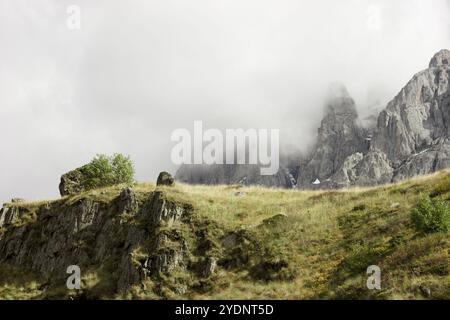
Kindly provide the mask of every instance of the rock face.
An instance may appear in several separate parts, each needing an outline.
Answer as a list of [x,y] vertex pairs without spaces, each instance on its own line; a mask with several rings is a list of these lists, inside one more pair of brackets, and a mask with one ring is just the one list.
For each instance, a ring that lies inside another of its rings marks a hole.
[[63,196],[71,195],[79,193],[85,191],[81,184],[82,179],[85,174],[85,167],[80,167],[65,174],[61,176],[59,187],[60,195]]
[[440,50],[430,61],[429,68],[416,74],[392,101],[379,113],[377,121],[359,120],[354,101],[343,85],[334,84],[331,89],[324,117],[318,130],[317,141],[312,151],[298,159],[298,168],[281,167],[277,175],[271,176],[261,176],[255,167],[242,165],[182,166],[177,172],[176,179],[190,183],[213,184],[229,184],[240,183],[292,188],[296,186],[303,189],[332,188],[340,188],[358,185],[368,186],[393,182],[436,171],[450,166],[450,50]]
[[449,84],[450,64],[450,51],[442,50],[432,58],[429,68],[417,74],[413,78],[389,104],[381,113],[378,119],[377,132],[373,141],[373,149],[377,149],[386,154],[389,161],[394,170],[393,179],[394,181],[430,172],[447,167],[450,163],[448,155],[448,148],[450,116],[450,88]]
[[[361,131],[355,123],[356,115],[353,111],[346,121],[341,121],[336,117],[326,116],[319,131],[318,147],[313,154],[311,162],[300,168],[298,186],[304,188],[308,188],[308,184],[315,179],[325,181],[314,187],[325,188],[337,188],[358,185],[368,186],[393,182],[436,171],[450,166],[450,128],[450,88],[449,84],[450,70],[450,50],[441,50],[432,58],[428,69],[416,74],[379,115],[376,127],[368,132]],[[353,146],[355,153],[345,145],[346,141]],[[361,140],[366,135],[367,145]],[[331,126],[334,130],[324,131]],[[347,132],[344,135],[338,132]],[[351,102],[346,103],[351,106]]]
[[13,206],[4,205],[2,209],[0,209],[0,228],[10,225],[19,220],[21,214],[20,210],[17,209],[17,207]]
[[[347,176],[347,171],[355,166],[355,160],[361,160],[361,153],[365,153],[368,149],[365,130],[359,127],[357,122],[358,116],[354,102],[348,93],[345,87],[339,84],[334,84],[330,91],[325,115],[318,130],[318,137],[316,146],[312,152],[309,160],[300,169],[298,180],[298,188],[309,188],[313,186],[322,187],[332,187],[333,184],[340,183],[330,180],[332,176],[340,170],[342,175]],[[355,154],[351,159],[348,157]]]
[[171,174],[170,174],[167,172],[161,172],[158,177],[157,180],[157,186],[162,185],[169,186],[173,186],[174,184],[174,179]]
[[438,68],[444,66],[450,66],[450,50],[444,49],[434,55],[434,56],[431,60],[429,66],[429,68]]
[[185,224],[193,208],[181,206],[166,200],[163,193],[159,191],[155,191],[144,205],[142,210],[136,212],[136,218],[140,223],[132,226],[127,230],[124,245],[127,249],[122,255],[120,263],[120,270],[122,271],[118,280],[118,291],[123,293],[127,291],[132,284],[140,283],[148,277],[163,274],[167,274],[178,268],[186,268],[191,254],[189,247],[186,240],[177,230],[180,224]]
[[66,268],[71,265],[78,265],[83,273],[93,265],[104,265],[107,270],[112,269],[111,281],[119,293],[127,291],[131,286],[144,282],[147,278],[170,272],[177,268],[185,268],[193,254],[183,235],[176,230],[180,228],[189,230],[189,221],[192,208],[188,205],[179,204],[166,200],[164,193],[157,191],[150,194],[147,199],[138,201],[133,190],[126,187],[114,201],[106,203],[87,198],[67,201],[62,200],[36,207],[31,211],[30,207],[21,203],[12,203],[4,206],[0,211],[0,255],[0,262],[15,266],[25,266],[35,272],[53,277],[57,283],[65,284]]
[[178,170],[175,177],[178,181],[187,183],[212,185],[219,184],[232,184],[255,185],[259,185],[273,187],[284,187],[291,188],[295,186],[295,179],[287,168],[281,166],[277,174],[270,176],[265,176],[260,174],[260,167],[256,165],[245,165],[237,164],[235,165],[182,165]]
[[[276,227],[279,232],[291,227],[287,215],[280,213],[255,226],[233,230],[228,226],[197,211],[188,194],[177,187],[152,189],[141,188],[134,190],[130,188],[112,188],[104,195],[86,193],[43,203],[18,202],[5,204],[0,211],[0,270],[11,270],[33,279],[39,288],[41,298],[75,299],[128,298],[145,296],[165,299],[176,297],[181,298],[188,294],[210,291],[218,281],[226,281],[227,272],[247,273],[254,279],[267,281],[278,280],[292,280],[294,265],[285,250],[274,250],[272,242],[260,241],[269,229]],[[71,290],[66,287],[68,266],[79,266],[81,274],[81,290]]]
[[389,104],[381,113],[378,119],[377,132],[373,140],[373,148],[383,151],[395,167],[400,166],[404,161],[420,152],[445,141],[449,133],[448,126],[450,119],[450,109],[449,74],[450,66],[448,62],[450,58],[450,51],[442,50],[433,57],[430,63],[430,68],[417,74],[413,78]]

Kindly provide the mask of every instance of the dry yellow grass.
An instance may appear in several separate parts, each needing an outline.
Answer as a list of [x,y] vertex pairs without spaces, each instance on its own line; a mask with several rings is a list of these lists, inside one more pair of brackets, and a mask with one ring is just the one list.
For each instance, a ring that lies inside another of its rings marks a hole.
[[[252,276],[253,269],[228,267],[224,264],[219,266],[218,272],[208,282],[208,290],[188,290],[184,295],[174,295],[169,298],[222,299],[295,299],[328,298],[357,298],[412,299],[431,298],[423,293],[430,289],[432,298],[449,299],[449,234],[445,233],[427,235],[417,234],[410,222],[410,212],[422,195],[438,196],[448,202],[450,195],[450,169],[433,174],[394,184],[368,188],[355,188],[337,191],[306,191],[232,185],[213,186],[178,184],[174,187],[158,187],[165,192],[168,200],[191,204],[198,221],[213,221],[209,226],[218,230],[210,230],[219,241],[220,236],[236,230],[249,230],[276,259],[287,259],[290,279],[260,280]],[[81,198],[91,198],[97,201],[107,202],[117,197],[124,186],[115,186],[91,191],[72,197],[67,197],[56,201],[74,202]],[[379,265],[382,270],[382,291],[372,291],[366,288],[366,269],[369,264]],[[142,200],[155,190],[154,183],[140,183],[132,187]],[[117,298],[157,298],[152,290],[143,291],[136,288],[129,294]],[[284,217],[280,222],[265,228],[263,221],[277,215]],[[31,208],[41,205],[46,202],[12,204]],[[98,287],[98,280],[93,273],[88,280]],[[193,274],[184,274],[191,282],[198,281]],[[13,296],[10,283],[8,294]]]

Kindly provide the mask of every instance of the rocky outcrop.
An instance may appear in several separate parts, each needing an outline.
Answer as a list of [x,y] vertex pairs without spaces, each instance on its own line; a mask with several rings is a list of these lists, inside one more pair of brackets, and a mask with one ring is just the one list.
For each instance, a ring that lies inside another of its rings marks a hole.
[[371,171],[377,171],[384,174],[366,177],[368,185],[398,181],[449,167],[450,163],[449,129],[450,123],[450,88],[449,84],[450,64],[450,50],[441,50],[432,58],[428,69],[418,73],[413,78],[387,106],[379,115],[377,126],[372,142],[371,149],[387,159],[380,161],[372,161],[365,159],[366,164],[372,166]]
[[[449,85],[450,65],[450,51],[442,50],[433,57],[427,69],[415,75],[399,93],[378,116],[377,125],[373,130],[373,135],[360,130],[355,124],[356,112],[351,112],[351,108],[342,108],[350,115],[347,122],[341,121],[335,117],[326,116],[319,131],[318,147],[313,154],[312,161],[300,169],[298,187],[308,187],[308,183],[317,179],[322,182],[313,187],[326,188],[337,188],[358,185],[368,186],[398,181],[418,175],[430,173],[450,166],[450,148],[449,144],[450,124],[450,89]],[[356,149],[354,154],[345,144],[346,140]],[[365,137],[368,144],[366,149],[362,140],[357,137]],[[336,150],[346,157],[343,162]],[[339,130],[325,130],[338,126]],[[347,132],[345,136],[336,132]],[[348,106],[353,106],[349,101]]]
[[327,182],[326,187],[331,188],[347,188],[355,185],[362,186],[369,186],[373,185],[375,181],[380,184],[388,183],[391,182],[393,171],[385,154],[376,150],[372,150],[364,155],[361,153],[356,153],[349,156],[344,162],[342,166]]
[[62,175],[60,181],[59,187],[60,195],[63,196],[71,195],[83,192],[86,189],[82,186],[82,182],[86,174],[86,167],[84,166],[79,168],[78,168]]
[[4,205],[0,210],[0,228],[13,224],[14,222],[19,220],[21,213],[17,208],[18,207],[8,205]]
[[450,97],[449,76],[450,66],[448,62],[450,58],[450,51],[442,50],[432,58],[429,68],[416,74],[413,78],[387,106],[379,116],[375,135],[372,144],[373,148],[385,153],[394,167],[398,167],[409,158],[439,143],[449,135],[450,113]]
[[[65,284],[66,270],[69,265],[78,265],[83,273],[93,266],[102,266],[106,272],[111,271],[111,282],[115,283],[116,291],[120,293],[126,292],[133,285],[143,283],[148,278],[170,273],[177,268],[186,268],[189,263],[192,253],[185,236],[190,230],[189,220],[193,208],[188,204],[178,203],[168,200],[163,192],[157,190],[139,201],[132,188],[126,188],[111,202],[104,202],[86,197],[77,200],[71,198],[37,206],[29,206],[25,203],[11,203],[0,209],[0,262],[15,266],[20,266],[52,278],[52,283]],[[186,232],[181,234],[180,229]]]
[[200,165],[182,166],[176,174],[176,179],[184,182],[204,184],[232,184],[239,183],[305,189],[328,188],[340,188],[358,185],[368,186],[393,182],[442,169],[450,166],[450,84],[450,50],[440,50],[430,61],[429,68],[416,74],[399,93],[379,114],[376,121],[373,115],[361,120],[358,116],[354,102],[343,85],[336,84],[332,86],[324,116],[319,127],[316,144],[309,153],[298,160],[298,167],[281,167],[277,175],[271,176],[260,176],[257,166],[235,165],[220,165],[204,166]]
[[439,68],[443,66],[448,67],[450,67],[450,50],[444,49],[434,55],[429,64],[429,68]]
[[413,176],[421,175],[433,172],[450,167],[450,138],[445,138],[441,141],[439,141],[435,144],[409,157],[395,169],[393,176],[393,181],[395,182],[406,179]]
[[190,250],[189,246],[186,240],[178,230],[181,224],[186,223],[192,208],[188,206],[182,206],[166,200],[164,194],[159,191],[155,191],[137,214],[135,218],[139,223],[132,226],[127,230],[124,246],[127,250],[122,256],[120,264],[120,268],[122,271],[118,280],[118,292],[126,292],[131,284],[140,283],[148,277],[155,276],[172,272],[175,268],[186,268],[189,262]]
[[358,177],[356,181],[350,181],[349,186],[353,185],[370,186],[377,184],[385,184],[391,182],[393,171],[390,165],[389,161],[384,153],[379,151],[375,149],[370,151],[364,156],[362,160],[358,165]]
[[[223,277],[222,268],[251,274],[252,278],[269,281],[293,279],[294,269],[284,251],[273,251],[271,245],[260,241],[260,237],[273,227],[287,227],[287,215],[282,213],[265,220],[259,225],[232,231],[228,227],[197,212],[182,191],[175,186],[171,188],[139,189],[125,188],[121,190],[116,187],[110,189],[108,194],[92,193],[66,197],[55,201],[38,203],[18,202],[6,204],[0,211],[0,267],[7,266],[25,274],[32,274],[42,288],[43,298],[74,298],[127,297],[134,292],[151,292],[155,297],[166,298],[173,296],[180,297],[189,292],[203,292],[216,283],[218,277]],[[78,266],[81,273],[81,289],[73,291],[66,287],[67,271],[70,266]],[[89,283],[91,278],[98,279],[99,288]]]
[[157,186],[162,185],[169,186],[173,186],[174,184],[174,179],[171,174],[170,174],[167,172],[161,172],[158,177],[157,180]]
[[346,158],[341,167],[336,173],[334,173],[330,179],[328,179],[330,188],[341,188],[349,186],[350,184],[358,179],[360,173],[360,169],[358,165],[363,158],[363,154],[359,152],[351,155]]
[[348,174],[355,175],[348,170],[355,166],[355,158],[361,159],[361,155],[368,150],[367,134],[365,129],[361,128],[358,123],[358,116],[354,101],[350,96],[346,88],[342,85],[338,84],[334,84],[331,88],[326,107],[325,115],[318,130],[318,136],[316,146],[312,152],[309,160],[299,168],[298,185],[299,188],[310,188],[314,187],[327,188],[343,185],[342,181]]

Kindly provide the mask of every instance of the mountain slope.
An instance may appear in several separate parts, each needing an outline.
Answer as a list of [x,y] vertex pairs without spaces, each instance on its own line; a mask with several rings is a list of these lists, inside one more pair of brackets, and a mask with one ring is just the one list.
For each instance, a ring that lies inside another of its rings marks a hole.
[[[450,298],[449,284],[449,233],[421,234],[415,231],[410,220],[410,211],[424,194],[450,200],[450,171],[443,171],[436,174],[392,185],[373,188],[338,191],[305,191],[239,186],[192,186],[181,184],[171,187],[156,187],[152,184],[139,184],[132,187],[119,186],[91,191],[57,200],[30,203],[18,202],[5,204],[0,214],[0,298],[133,298],[137,299],[224,298],[310,299],[317,298],[393,299]],[[66,268],[70,265],[81,266],[82,290],[67,290],[66,285]],[[381,290],[368,290],[366,269],[370,264],[381,267]]]

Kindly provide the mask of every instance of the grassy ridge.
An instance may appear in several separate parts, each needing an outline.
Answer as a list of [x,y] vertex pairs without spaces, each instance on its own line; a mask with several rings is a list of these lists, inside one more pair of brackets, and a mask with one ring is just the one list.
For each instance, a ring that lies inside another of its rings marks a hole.
[[[372,188],[337,191],[304,191],[235,186],[195,186],[180,184],[170,188],[163,188],[168,200],[192,204],[195,214],[194,224],[197,238],[189,239],[199,247],[207,247],[205,254],[219,257],[219,266],[216,273],[208,279],[195,279],[195,273],[187,271],[172,274],[170,279],[160,279],[168,283],[180,281],[187,284],[192,289],[178,294],[168,291],[162,295],[167,298],[222,299],[311,299],[315,298],[384,299],[420,299],[425,298],[450,299],[449,252],[450,240],[449,233],[420,234],[413,228],[410,217],[411,211],[424,194],[450,201],[450,171],[446,171],[396,184]],[[36,280],[26,274],[17,282],[17,271],[13,274],[0,271],[0,298],[27,298],[40,297],[42,293]],[[64,198],[56,201],[75,201],[81,198],[90,198],[103,202],[111,201],[121,191],[121,185],[92,191],[70,198]],[[381,268],[381,290],[367,290],[366,285],[366,268],[374,264]],[[125,296],[115,296],[107,292],[101,297],[128,298],[159,298],[152,290],[143,290],[137,287]],[[134,188],[139,198],[144,199],[156,188],[153,184],[138,184]],[[87,288],[94,280],[96,275],[91,274],[83,280]],[[16,204],[33,208],[43,203]],[[154,279],[149,281],[147,288],[155,286]],[[226,239],[233,239],[231,246],[226,244]]]

